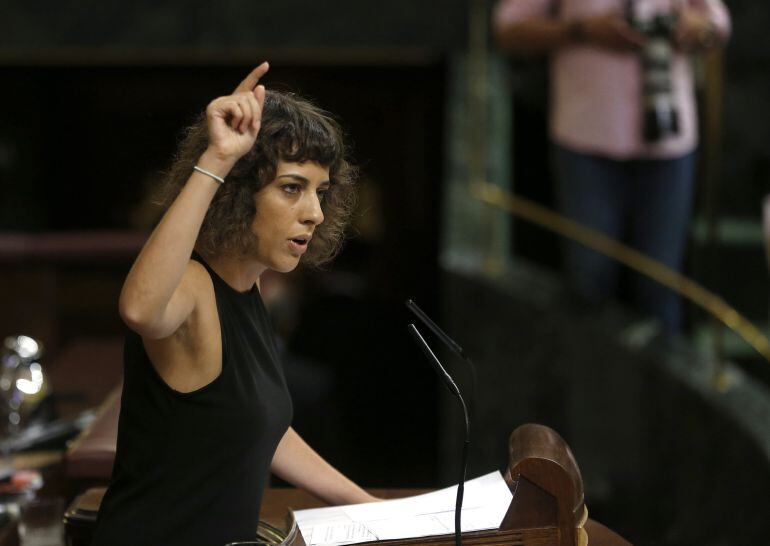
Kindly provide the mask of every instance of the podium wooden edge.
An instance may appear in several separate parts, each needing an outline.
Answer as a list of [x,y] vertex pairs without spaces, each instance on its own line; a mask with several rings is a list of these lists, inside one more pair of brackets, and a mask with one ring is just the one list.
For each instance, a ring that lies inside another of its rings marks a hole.
[[580,546],[585,539],[583,526],[587,518],[582,478],[576,461],[568,445],[558,433],[547,426],[536,424],[525,424],[516,428],[511,434],[509,440],[509,465],[504,477],[513,495],[510,506],[501,524],[501,530],[554,527],[558,529],[558,541],[554,543],[560,546]]

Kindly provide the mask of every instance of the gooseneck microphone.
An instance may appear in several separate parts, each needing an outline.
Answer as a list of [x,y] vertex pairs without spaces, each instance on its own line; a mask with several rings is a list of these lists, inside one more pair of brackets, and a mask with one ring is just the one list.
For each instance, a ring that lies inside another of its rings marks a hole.
[[411,311],[438,337],[452,350],[463,359],[467,358],[462,348],[451,338],[431,319],[421,309],[412,299],[408,299],[405,303],[406,307]]
[[462,347],[443,331],[411,298],[405,302],[406,307],[426,326],[454,353],[465,361],[469,367],[471,374],[471,389],[470,404],[471,411],[475,411],[477,377],[475,365],[470,358],[464,351]]
[[429,346],[413,323],[411,323],[407,326],[410,332],[423,351],[427,358],[431,363],[439,376],[444,382],[450,393],[456,396],[460,396],[459,388],[435,355]]
[[468,411],[467,407],[458,387],[441,363],[435,355],[414,324],[410,323],[408,326],[409,331],[427,358],[429,360],[449,391],[458,398],[462,407],[465,423],[465,439],[462,454],[462,458],[461,473],[457,491],[455,509],[455,546],[462,546],[461,515],[468,459],[470,439],[470,424]]

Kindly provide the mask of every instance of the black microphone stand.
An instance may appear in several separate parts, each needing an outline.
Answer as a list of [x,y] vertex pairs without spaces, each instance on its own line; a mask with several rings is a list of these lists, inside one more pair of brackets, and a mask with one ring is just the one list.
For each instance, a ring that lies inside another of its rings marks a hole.
[[465,423],[465,439],[462,454],[461,473],[457,491],[455,509],[455,546],[462,546],[461,516],[464,491],[464,484],[466,477],[469,451],[470,437],[470,423],[468,411],[466,404],[457,386],[428,345],[414,324],[410,323],[408,328],[413,337],[435,369],[438,374],[443,380],[445,385],[452,395],[457,397],[462,407]]

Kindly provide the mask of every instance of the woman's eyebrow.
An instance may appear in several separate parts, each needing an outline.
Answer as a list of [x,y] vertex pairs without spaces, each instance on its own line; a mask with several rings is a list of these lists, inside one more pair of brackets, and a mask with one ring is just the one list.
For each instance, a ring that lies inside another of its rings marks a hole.
[[[276,179],[285,178],[290,178],[304,184],[308,184],[310,180],[300,174],[292,173],[286,173],[277,176]],[[331,185],[331,180],[320,181],[319,186],[326,185]]]
[[277,178],[290,178],[304,183],[308,183],[309,181],[307,178],[301,175],[293,173],[285,173],[287,174],[282,174],[276,177]]

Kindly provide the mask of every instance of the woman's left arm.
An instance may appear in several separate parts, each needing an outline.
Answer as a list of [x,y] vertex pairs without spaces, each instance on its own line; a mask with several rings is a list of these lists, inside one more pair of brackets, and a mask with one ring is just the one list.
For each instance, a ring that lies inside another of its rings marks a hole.
[[369,494],[333,467],[309,446],[291,426],[278,444],[270,469],[274,474],[293,485],[309,492],[332,505],[351,504],[378,501],[379,499]]

